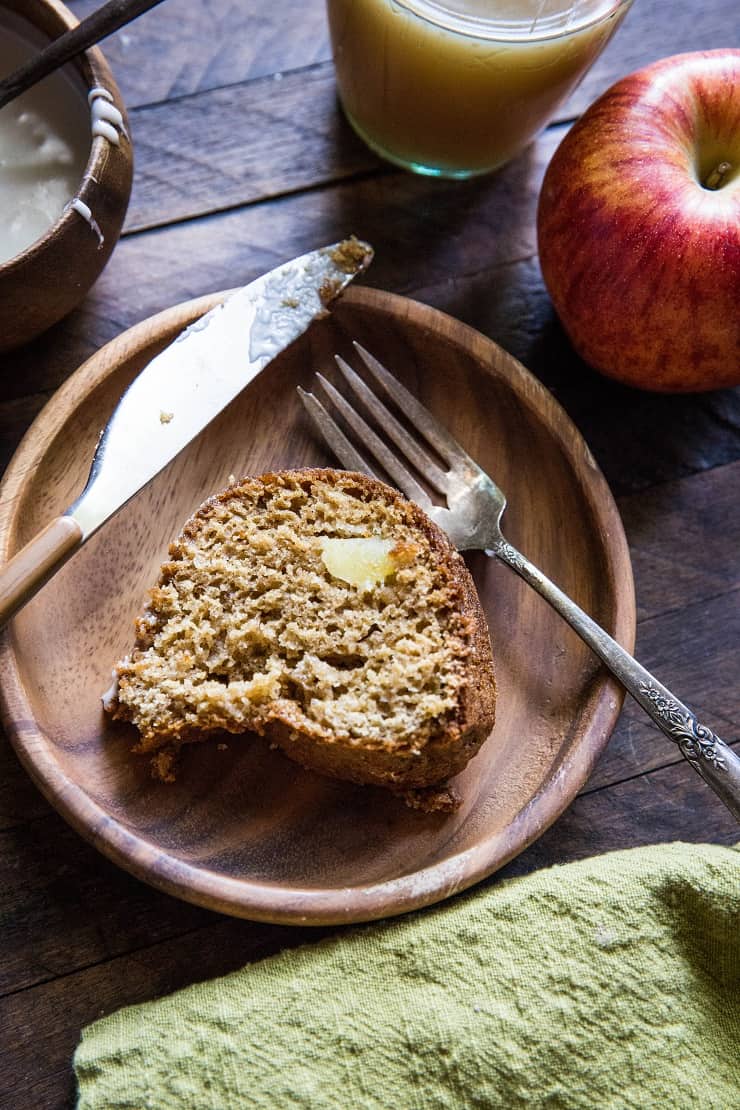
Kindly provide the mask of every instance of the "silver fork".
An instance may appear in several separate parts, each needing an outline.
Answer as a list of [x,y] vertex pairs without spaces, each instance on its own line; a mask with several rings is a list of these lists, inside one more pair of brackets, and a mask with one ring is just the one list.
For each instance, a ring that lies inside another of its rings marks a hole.
[[[327,379],[317,373],[322,389],[362,445],[406,496],[418,504],[450,537],[458,550],[478,549],[503,561],[535,589],[572,627],[630,693],[740,822],[740,758],[723,740],[696,719],[695,714],[658,681],[530,561],[506,540],[500,527],[507,500],[501,490],[436,419],[368,352],[357,343],[353,344],[375,382],[393,400],[419,434],[419,439],[412,436],[366,383],[340,356],[335,356],[338,367],[353,392],[424,481],[446,500],[446,507],[436,505],[410,469],[345,398]],[[326,442],[345,467],[378,477],[321,401],[299,387],[298,391],[307,411]],[[444,471],[430,455],[424,440],[449,467]]]

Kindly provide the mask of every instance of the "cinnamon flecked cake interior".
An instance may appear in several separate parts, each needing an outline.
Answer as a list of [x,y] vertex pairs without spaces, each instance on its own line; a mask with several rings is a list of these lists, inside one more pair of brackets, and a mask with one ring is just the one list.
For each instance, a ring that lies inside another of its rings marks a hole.
[[203,504],[171,548],[138,626],[135,649],[117,668],[118,686],[109,711],[135,724],[141,734],[137,751],[155,753],[154,768],[168,778],[175,749],[214,733],[262,733],[302,765],[339,778],[384,785],[403,791],[442,783],[463,768],[492,729],[495,691],[489,634],[470,574],[446,536],[416,507],[390,488],[360,475],[335,470],[299,470],[246,478]]

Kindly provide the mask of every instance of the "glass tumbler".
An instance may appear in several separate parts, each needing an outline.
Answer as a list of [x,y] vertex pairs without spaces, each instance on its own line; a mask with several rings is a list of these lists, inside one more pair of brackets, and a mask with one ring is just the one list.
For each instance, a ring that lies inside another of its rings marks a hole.
[[492,171],[518,154],[551,119],[559,104],[569,95],[604,48],[633,0],[444,0],[326,0],[339,95],[347,118],[363,140],[379,155],[414,172],[461,179]]

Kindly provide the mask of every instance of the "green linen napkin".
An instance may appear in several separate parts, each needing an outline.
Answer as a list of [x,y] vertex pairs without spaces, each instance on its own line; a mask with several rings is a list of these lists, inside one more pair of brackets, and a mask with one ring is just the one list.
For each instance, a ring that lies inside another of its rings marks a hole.
[[274,956],[221,979],[193,986],[165,999],[126,1009],[85,1028],[75,1059],[80,1110],[286,1108],[427,1110],[433,1108],[712,1108],[727,1110],[740,1104],[740,855],[728,847],[673,844],[613,853],[496,884],[421,913],[348,932]]

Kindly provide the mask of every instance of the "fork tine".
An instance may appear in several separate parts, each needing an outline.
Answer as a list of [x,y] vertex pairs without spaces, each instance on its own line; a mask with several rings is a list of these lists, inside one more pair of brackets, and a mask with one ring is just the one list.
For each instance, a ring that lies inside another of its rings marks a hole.
[[316,397],[298,386],[297,390],[305,408],[318,431],[340,462],[349,469],[357,471],[377,480],[377,476],[361,455],[356,450],[350,441]]
[[372,355],[360,344],[354,341],[353,345],[368,369],[408,417],[412,423],[428,442],[451,467],[459,465],[479,471],[479,466],[464,450],[443,425],[439,423],[425,407]]
[[334,355],[337,365],[352,389],[379,423],[383,430],[439,494],[447,494],[449,484],[445,474],[429,455],[401,424],[377,396],[340,355]]
[[317,373],[316,377],[327,395],[369,452],[382,466],[387,473],[408,498],[425,508],[433,506],[427,493],[410,472],[345,398],[323,375]]

